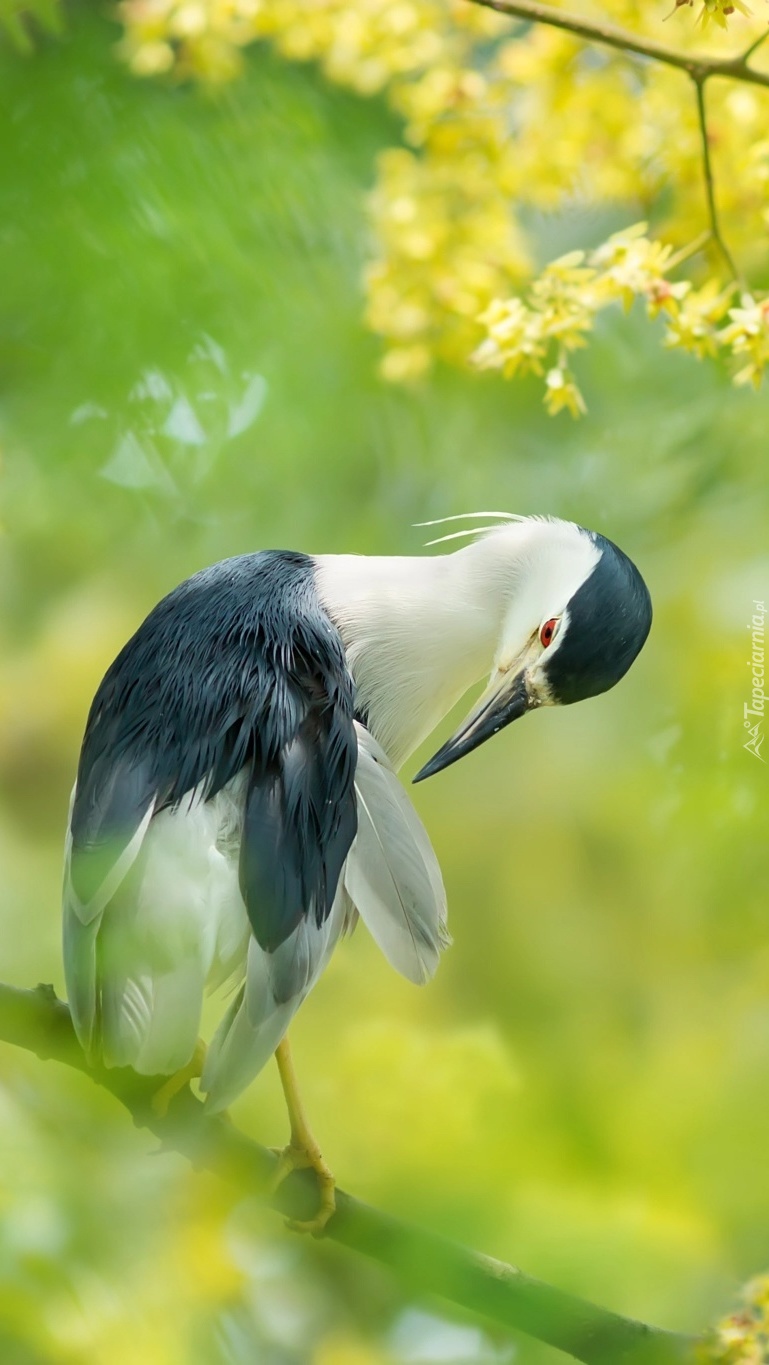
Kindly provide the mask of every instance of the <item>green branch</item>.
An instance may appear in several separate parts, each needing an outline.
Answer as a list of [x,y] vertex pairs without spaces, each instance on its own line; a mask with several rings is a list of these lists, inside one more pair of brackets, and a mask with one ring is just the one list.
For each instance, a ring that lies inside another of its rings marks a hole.
[[[376,1259],[394,1270],[410,1292],[428,1292],[510,1329],[524,1332],[557,1348],[586,1365],[680,1365],[691,1357],[693,1340],[618,1315],[531,1278],[515,1268],[389,1216],[337,1190],[337,1210],[324,1234],[354,1251]],[[29,992],[0,984],[0,1040],[33,1051],[38,1057],[74,1067],[114,1094],[130,1112],[136,1125],[153,1131],[165,1149],[180,1152],[198,1168],[210,1169],[245,1193],[260,1195],[282,1214],[299,1220],[311,1217],[317,1206],[318,1193],[314,1175],[308,1171],[293,1173],[274,1194],[266,1194],[277,1158],[241,1133],[224,1117],[209,1116],[189,1089],[182,1091],[162,1118],[153,1112],[150,1100],[160,1081],[127,1070],[91,1068],[77,1042],[68,1009],[46,985]]]

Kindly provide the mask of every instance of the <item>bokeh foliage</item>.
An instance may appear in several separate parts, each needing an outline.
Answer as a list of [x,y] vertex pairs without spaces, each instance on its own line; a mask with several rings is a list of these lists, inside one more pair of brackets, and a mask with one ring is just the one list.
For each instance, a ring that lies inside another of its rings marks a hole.
[[[317,62],[331,81],[366,95],[381,95],[403,119],[403,140],[381,153],[370,209],[376,242],[366,273],[368,323],[386,341],[381,373],[396,383],[426,374],[436,359],[542,377],[544,404],[553,416],[565,408],[577,418],[587,407],[571,357],[585,345],[601,309],[640,298],[650,317],[665,316],[664,346],[729,361],[737,384],[760,384],[769,358],[769,300],[766,289],[769,76],[761,65],[767,22],[742,2],[679,0],[669,12],[660,0],[577,0],[577,5],[511,5],[509,0],[311,0],[121,0],[121,56],[138,76],[221,85],[240,71],[248,45],[267,41],[288,61]],[[566,259],[545,263],[532,210],[567,209],[583,199],[607,207],[619,203],[651,224],[629,221],[598,248],[593,232],[573,230]],[[708,79],[707,61],[727,62],[727,78]],[[616,36],[607,46],[600,37],[609,28]],[[578,33],[557,27],[577,21]]]
[[[418,554],[417,520],[487,506],[563,514],[611,534],[638,560],[652,588],[657,620],[646,651],[616,693],[518,726],[415,794],[445,871],[455,943],[433,984],[421,992],[396,977],[361,930],[341,948],[293,1031],[309,1107],[327,1157],[347,1188],[625,1312],[692,1329],[719,1315],[733,1287],[769,1261],[769,949],[766,942],[766,767],[742,749],[751,602],[769,596],[764,396],[732,388],[725,373],[664,349],[646,319],[604,312],[582,368],[591,408],[584,424],[546,418],[533,378],[512,386],[439,366],[419,390],[391,386],[377,376],[378,344],[364,328],[361,271],[370,247],[365,204],[378,156],[401,131],[387,102],[330,86],[316,71],[255,47],[240,81],[212,96],[191,85],[140,84],[115,58],[119,26],[87,5],[71,9],[64,37],[23,59],[10,47],[0,60],[7,119],[2,124],[2,535],[0,543],[0,857],[4,898],[0,977],[22,985],[60,980],[58,904],[62,831],[86,708],[104,667],[153,602],[188,572],[219,557],[262,546]],[[123,1111],[84,1079],[3,1048],[0,1255],[0,1358],[16,1363],[380,1365],[508,1360],[510,1345],[436,1310],[433,1318],[381,1273],[328,1247],[306,1246],[127,1127]],[[582,201],[566,213],[530,209],[544,260],[569,248],[576,226],[594,241],[628,220],[632,204]],[[267,1070],[236,1108],[236,1119],[263,1141],[282,1142],[285,1124],[275,1076]],[[523,1365],[555,1365],[555,1352],[521,1341]]]

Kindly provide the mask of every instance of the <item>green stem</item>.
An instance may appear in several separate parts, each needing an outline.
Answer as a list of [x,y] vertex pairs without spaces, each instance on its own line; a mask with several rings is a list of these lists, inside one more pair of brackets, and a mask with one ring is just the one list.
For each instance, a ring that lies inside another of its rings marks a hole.
[[740,276],[732,256],[721,233],[715,197],[715,188],[708,134],[705,101],[705,83],[702,78],[694,81],[696,92],[698,119],[701,140],[703,165],[708,213],[712,238],[718,247],[733,279],[740,285]]

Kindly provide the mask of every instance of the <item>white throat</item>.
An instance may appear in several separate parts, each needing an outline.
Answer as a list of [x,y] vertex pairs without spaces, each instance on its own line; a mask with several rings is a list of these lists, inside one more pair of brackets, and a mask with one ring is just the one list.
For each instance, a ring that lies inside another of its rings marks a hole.
[[[358,707],[367,719],[368,727],[397,769],[472,685],[488,675],[505,649],[505,625],[512,616],[515,630],[530,630],[544,588],[547,603],[575,590],[575,558],[580,566],[576,584],[589,573],[597,556],[587,536],[571,523],[530,518],[503,525],[453,553],[427,557],[315,556],[318,596],[340,632],[355,685]],[[565,559],[571,564],[561,587],[557,567]]]

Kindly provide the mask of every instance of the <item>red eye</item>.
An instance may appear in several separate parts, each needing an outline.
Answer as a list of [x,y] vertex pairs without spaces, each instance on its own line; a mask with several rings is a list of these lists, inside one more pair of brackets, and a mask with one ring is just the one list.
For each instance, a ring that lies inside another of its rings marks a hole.
[[540,640],[543,648],[547,648],[550,644],[555,634],[558,623],[558,618],[552,618],[542,625],[540,632]]

